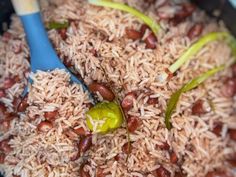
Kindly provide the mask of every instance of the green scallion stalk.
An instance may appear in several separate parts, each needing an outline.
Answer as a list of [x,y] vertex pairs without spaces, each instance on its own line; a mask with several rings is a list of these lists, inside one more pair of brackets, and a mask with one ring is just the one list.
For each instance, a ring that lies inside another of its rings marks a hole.
[[137,17],[150,27],[151,29],[156,35],[158,31],[159,31],[161,27],[152,19],[141,12],[127,5],[121,3],[115,2],[104,0],[88,0],[88,2],[94,5],[106,7],[112,8],[127,12]]
[[176,59],[178,60],[167,69],[172,73],[173,73],[179,69],[186,61],[190,60],[192,56],[199,52],[205,45],[213,41],[220,40],[220,39],[224,39],[228,40],[232,37],[231,36],[228,32],[213,32],[206,35],[201,38],[196,42],[188,49],[187,49],[179,59]]
[[176,106],[181,95],[181,94],[191,90],[195,88],[204,82],[204,81],[218,72],[224,69],[226,67],[223,65],[218,67],[217,67],[206,72],[199,76],[194,79],[193,79],[182,87],[182,88],[178,90],[173,94],[172,95],[168,103],[167,104],[167,108],[165,114],[165,124],[168,130],[169,129],[170,131],[171,127],[171,123],[170,122],[171,116],[176,107]]

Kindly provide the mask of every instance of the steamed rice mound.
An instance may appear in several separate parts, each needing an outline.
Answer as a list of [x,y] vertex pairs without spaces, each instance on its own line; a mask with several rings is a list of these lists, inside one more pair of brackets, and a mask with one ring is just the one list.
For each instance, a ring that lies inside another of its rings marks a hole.
[[[15,112],[17,101],[27,83],[27,78],[31,77],[33,81],[27,99],[28,106],[25,112],[14,114],[8,130],[1,130],[0,141],[10,138],[9,144],[11,148],[0,168],[5,177],[17,176],[32,177],[46,176],[50,177],[63,176],[69,177],[82,176],[81,169],[89,176],[128,177],[151,177],[156,176],[153,172],[161,166],[170,172],[172,177],[179,172],[188,177],[203,177],[209,172],[215,170],[231,170],[230,165],[226,163],[226,159],[236,153],[236,144],[227,133],[227,129],[236,129],[235,108],[235,98],[227,98],[222,93],[223,79],[232,76],[231,69],[226,69],[210,78],[197,88],[183,94],[171,119],[173,127],[170,131],[165,128],[164,115],[168,101],[173,93],[190,80],[216,66],[232,62],[231,50],[226,44],[219,41],[213,42],[203,48],[193,59],[182,66],[171,79],[164,83],[160,83],[157,79],[157,74],[165,70],[195,41],[201,36],[191,40],[185,34],[194,23],[200,22],[204,24],[202,35],[215,31],[226,31],[224,25],[211,19],[198,9],[194,11],[191,17],[176,26],[171,25],[167,20],[161,20],[156,12],[158,8],[171,15],[176,11],[174,3],[159,8],[157,3],[150,6],[143,1],[127,0],[118,0],[140,10],[160,23],[165,32],[160,32],[156,49],[148,49],[142,40],[132,40],[127,38],[126,33],[127,28],[139,30],[142,24],[137,18],[127,13],[107,8],[93,6],[82,0],[49,0],[41,2],[42,13],[44,22],[69,20],[70,25],[66,30],[66,36],[63,40],[62,31],[53,29],[48,31],[49,37],[63,62],[71,65],[71,69],[84,79],[88,85],[94,81],[101,83],[109,83],[111,88],[115,91],[121,101],[128,92],[135,92],[137,97],[131,110],[129,110],[128,115],[138,117],[140,121],[140,125],[136,131],[130,134],[132,145],[132,150],[127,162],[123,147],[127,142],[127,134],[125,125],[112,132],[102,135],[93,133],[92,140],[92,147],[77,159],[79,136],[75,140],[65,133],[72,127],[82,129],[89,133],[85,119],[85,114],[91,102],[88,95],[81,86],[70,82],[70,76],[64,70],[29,72],[29,50],[26,43],[25,36],[18,17],[13,14],[11,28],[0,39],[0,88],[4,87],[4,79],[9,78],[16,78],[14,85],[7,89],[4,97],[0,97],[0,101],[7,109],[8,113]],[[192,114],[192,107],[198,99],[210,100],[215,108],[200,116]],[[38,125],[45,120],[45,112],[57,112],[52,128],[46,132],[38,131]],[[219,122],[223,124],[220,137],[213,133],[214,125]],[[170,163],[170,152],[174,152],[178,159],[178,163]],[[148,104],[149,97],[157,100],[157,104]],[[163,144],[168,145],[167,149],[163,148]]]

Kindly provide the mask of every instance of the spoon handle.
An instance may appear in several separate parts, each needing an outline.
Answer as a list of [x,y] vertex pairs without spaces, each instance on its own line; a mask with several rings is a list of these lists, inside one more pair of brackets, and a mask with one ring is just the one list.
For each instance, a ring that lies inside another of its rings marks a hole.
[[42,70],[46,71],[48,70],[52,70],[56,68],[64,69],[65,67],[64,66],[60,61],[57,55],[48,38],[47,32],[45,30],[41,17],[39,5],[37,0],[12,0],[13,5],[15,10],[20,17],[21,20],[26,34],[27,43],[28,43],[30,49],[31,61],[31,68],[32,72],[36,72],[38,70]]
[[12,3],[17,14],[17,15],[22,16],[22,15],[26,15],[38,12],[40,11],[39,9],[39,5],[37,0],[12,0]]

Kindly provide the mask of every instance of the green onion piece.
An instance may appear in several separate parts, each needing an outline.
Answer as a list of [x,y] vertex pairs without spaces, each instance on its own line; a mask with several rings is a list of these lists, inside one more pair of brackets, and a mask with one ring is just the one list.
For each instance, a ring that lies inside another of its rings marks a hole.
[[228,37],[227,42],[228,44],[231,48],[232,54],[235,58],[236,60],[236,40],[233,36],[229,36],[231,37]]
[[137,17],[150,27],[152,31],[156,34],[160,29],[161,28],[154,20],[149,17],[145,15],[141,12],[127,5],[121,3],[109,1],[107,0],[88,0],[89,2],[90,3],[99,6],[107,7],[116,9],[124,11],[129,13]]
[[[213,41],[219,40],[222,39],[226,39],[226,41],[232,40],[232,36],[227,32],[213,32],[206,35],[201,38],[196,42],[188,49],[184,52],[184,53],[175,63],[171,65],[168,69],[171,73],[173,73],[179,69],[184,63],[190,59],[191,59],[191,57],[201,50],[205,45]],[[233,45],[232,41],[230,45]],[[235,49],[235,55],[236,53],[236,47]],[[236,45],[235,43],[234,45]]]
[[224,69],[226,67],[223,65],[218,67],[217,67],[206,72],[192,80],[186,84],[180,89],[173,94],[170,99],[167,105],[167,108],[165,114],[165,124],[168,130],[169,129],[170,131],[171,127],[171,123],[170,122],[171,116],[173,112],[176,107],[178,101],[182,93],[186,92],[195,88],[205,81],[207,79],[216,73]]
[[47,29],[51,30],[52,29],[61,29],[69,27],[69,22],[68,21],[62,22],[58,22],[52,21],[47,24]]

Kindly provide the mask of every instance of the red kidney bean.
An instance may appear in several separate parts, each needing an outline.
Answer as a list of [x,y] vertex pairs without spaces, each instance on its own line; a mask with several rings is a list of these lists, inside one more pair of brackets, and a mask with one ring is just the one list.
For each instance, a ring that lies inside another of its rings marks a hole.
[[194,25],[189,29],[189,30],[187,34],[187,36],[190,38],[188,39],[192,39],[199,36],[202,32],[203,28],[203,24],[202,23],[198,23]]
[[171,18],[169,14],[165,12],[159,11],[158,10],[157,14],[160,19],[160,20],[164,20],[169,19]]
[[17,110],[19,103],[20,105],[21,99],[18,97],[14,97],[12,104],[13,104],[13,108],[16,110]]
[[11,121],[10,119],[2,119],[4,120],[0,120],[0,131],[5,132],[7,132],[8,131],[10,127]]
[[19,83],[21,80],[19,76],[14,76],[13,78],[15,82],[15,83]]
[[222,128],[223,127],[222,123],[217,123],[214,127],[212,131],[215,135],[220,136],[221,136]]
[[117,161],[119,161],[125,157],[121,154],[123,153],[120,153],[118,154],[113,158]]
[[174,16],[171,20],[173,24],[173,25],[177,25],[177,24],[182,22],[183,21],[188,17],[191,16],[194,11],[196,7],[192,4],[188,3],[184,3],[184,5],[183,3],[181,9],[176,12]]
[[172,77],[176,76],[176,73],[172,73],[167,67],[165,70],[166,74],[168,74],[168,78],[166,78],[170,80]]
[[9,113],[8,111],[5,115],[5,119],[13,120],[15,118],[19,116],[16,114],[17,113],[11,112]]
[[140,125],[140,121],[138,117],[132,116],[133,117],[129,117],[127,123],[128,129],[130,133],[134,133]]
[[136,94],[133,92],[129,92],[128,95],[127,93],[121,103],[122,108],[127,111],[131,109],[133,106],[133,102],[135,98],[136,100]]
[[45,112],[44,115],[45,119],[50,120],[55,120],[59,114],[58,110],[53,110],[55,111]]
[[3,84],[5,89],[8,89],[12,87],[16,82],[15,82],[14,78],[12,78],[8,77],[10,78],[5,78]]
[[141,31],[140,33],[139,31],[132,29],[126,29],[126,34],[128,39],[137,40],[137,39],[141,39],[142,37]]
[[93,48],[89,51],[93,54],[94,57],[98,57],[99,56],[97,50]]
[[163,142],[162,145],[158,145],[158,147],[162,150],[169,150],[170,148],[169,144],[167,142]]
[[205,177],[234,177],[232,176],[228,176],[231,174],[229,174],[225,171],[210,171],[212,172],[208,172]]
[[7,110],[7,109],[4,104],[3,105],[0,101],[0,117],[4,117]]
[[141,36],[145,36],[144,35],[147,29],[151,30],[150,29],[149,26],[148,26],[145,24],[143,24],[140,29]]
[[77,140],[79,136],[74,132],[74,129],[70,128],[64,132],[67,136],[69,139],[73,140]]
[[144,2],[149,4],[150,5],[156,2],[156,0],[145,0]]
[[190,13],[188,14],[190,15],[195,11],[196,7],[194,4],[188,3],[183,3],[182,6],[182,10],[183,8],[186,12]]
[[6,153],[0,152],[0,164],[4,164],[6,155],[4,154]]
[[158,8],[159,8],[170,5],[170,4],[169,0],[165,0],[160,3],[158,3]]
[[229,129],[228,133],[229,133],[230,138],[235,141],[236,141],[236,129]]
[[69,68],[73,66],[72,63],[72,61],[67,58],[69,57],[66,56],[63,61],[63,64],[67,67]]
[[146,38],[144,41],[146,44],[146,48],[151,49],[155,49],[157,44],[157,39],[154,33],[150,33]]
[[85,103],[85,106],[90,109],[91,108],[93,107],[93,104],[91,103]]
[[31,58],[30,60],[30,56],[28,56],[25,58],[30,64]]
[[195,115],[200,115],[206,113],[206,111],[203,104],[204,104],[204,101],[203,100],[199,100],[195,102],[192,108],[192,114]]
[[42,121],[42,122],[38,124],[37,129],[42,132],[47,132],[53,128],[53,124],[51,122],[47,121]]
[[80,154],[78,148],[79,147],[75,147],[75,148],[72,155],[71,154],[70,160],[72,161],[76,161],[80,156]]
[[11,33],[7,32],[4,32],[3,36],[2,37],[2,41],[4,42],[8,42],[9,41],[11,37]]
[[104,100],[111,101],[113,101],[115,97],[114,93],[107,87],[104,85],[99,83],[93,82],[93,83],[89,85],[89,90],[94,93],[99,92],[101,96],[102,96]]
[[96,171],[96,177],[105,177],[106,176],[103,171],[103,169],[98,167]]
[[79,142],[79,146],[78,144],[79,151],[80,153],[84,153],[88,150],[89,150],[92,145],[92,135],[87,135],[89,136],[85,136],[81,137],[80,141]]
[[84,168],[85,164],[81,164],[79,171],[79,176],[82,177],[90,177],[90,176],[89,172],[85,171]]
[[75,161],[79,159],[80,155],[79,152],[75,152],[77,151],[73,152],[74,153],[70,158],[71,161]]
[[155,173],[156,171],[156,177],[171,177],[171,173],[166,169],[162,166],[161,166],[157,169],[156,169]]
[[132,150],[132,146],[130,142],[130,147],[128,142],[126,143],[122,146],[122,151],[126,154],[130,154]]
[[228,78],[223,85],[222,90],[222,94],[226,97],[233,97],[235,95],[236,91],[236,78]]
[[158,98],[149,98],[147,102],[147,104],[152,105],[156,105],[158,102]]
[[22,51],[21,44],[17,44],[19,45],[14,45],[13,48],[13,52],[16,54],[18,54]]
[[236,64],[233,64],[232,67],[232,72],[234,77],[236,77]]
[[80,73],[75,73],[75,75],[79,80],[83,80],[83,79]]
[[28,96],[29,95],[25,95],[22,99],[20,103],[18,104],[17,109],[18,112],[24,112],[27,108],[29,106],[27,102]]
[[231,166],[235,168],[236,166],[236,153],[234,154],[228,159],[227,160],[227,161]]
[[13,149],[11,147],[9,144],[10,139],[4,139],[6,140],[2,140],[0,143],[0,150],[2,151],[6,154],[10,153]]
[[174,177],[184,177],[184,175],[180,172],[175,172],[175,173]]
[[174,151],[170,151],[169,153],[170,157],[170,161],[172,164],[176,164],[178,162],[178,158],[176,153]]
[[81,128],[74,128],[74,131],[76,134],[82,136],[80,135],[85,135],[89,133],[85,131],[83,127],[79,127]]
[[66,32],[67,34],[67,29],[61,29],[57,31],[59,32],[59,33],[62,39],[62,40],[66,40],[67,39],[67,35]]
[[0,98],[2,98],[6,96],[5,90],[4,89],[0,89]]

